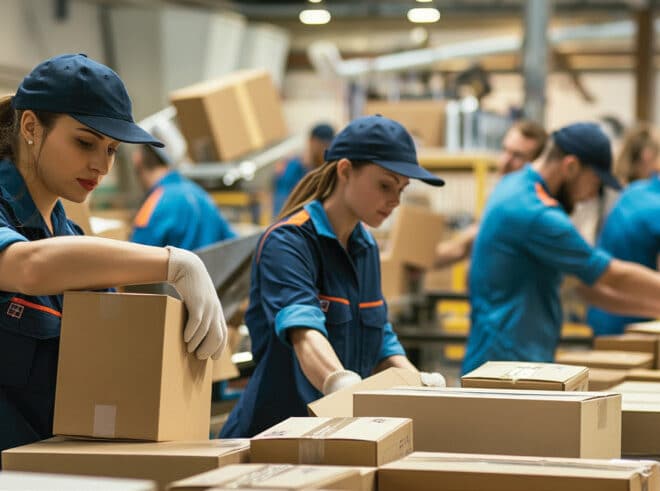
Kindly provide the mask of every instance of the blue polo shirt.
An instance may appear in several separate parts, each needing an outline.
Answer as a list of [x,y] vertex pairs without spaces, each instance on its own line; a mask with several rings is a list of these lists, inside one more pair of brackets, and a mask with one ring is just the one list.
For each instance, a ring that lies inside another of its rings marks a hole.
[[291,416],[307,416],[306,405],[322,396],[304,376],[288,337],[289,329],[300,327],[315,329],[327,337],[344,367],[366,377],[371,375],[376,365],[388,356],[405,354],[387,318],[387,306],[381,292],[380,262],[378,248],[374,240],[361,224],[357,225],[350,236],[347,249],[343,248],[335,235],[321,202],[313,201],[300,211],[270,227],[261,238],[253,262],[251,281],[250,303],[245,318],[250,334],[256,368],[243,394],[222,430],[221,437],[250,437]]
[[206,191],[199,186],[176,171],[171,171],[162,178],[149,192],[147,197],[135,218],[131,241],[147,245],[162,246],[169,245],[189,250],[193,250],[237,236]]
[[529,165],[522,169],[505,177],[499,182],[488,201],[473,249],[469,280],[471,303],[471,329],[462,371],[469,372],[489,360],[505,360],[551,362],[559,340],[562,318],[559,288],[563,273],[573,274],[591,286],[605,271],[612,257],[608,253],[590,246],[579,234],[557,201],[550,196],[543,178]]
[[305,176],[308,171],[299,157],[295,157],[286,162],[281,168],[276,168],[273,183],[273,215],[276,216],[282,208],[286,200],[300,180]]
[[[657,271],[660,248],[660,177],[655,175],[648,179],[635,182],[628,186],[622,194],[607,218],[598,241],[597,245],[619,259],[638,263]],[[626,324],[649,320],[641,317],[614,315],[597,308],[590,308],[586,319],[596,335],[617,334],[622,333]]]

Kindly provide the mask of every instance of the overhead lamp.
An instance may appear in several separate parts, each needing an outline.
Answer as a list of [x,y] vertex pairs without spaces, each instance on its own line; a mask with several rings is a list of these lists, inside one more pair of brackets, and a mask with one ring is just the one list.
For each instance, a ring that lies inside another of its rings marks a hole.
[[307,9],[300,12],[299,16],[299,20],[304,24],[311,25],[320,25],[327,24],[331,19],[331,15],[329,11],[325,9]]
[[[317,4],[322,3],[323,0],[308,0],[309,3]],[[427,0],[423,0],[425,1]]]
[[417,23],[432,23],[437,22],[440,18],[440,11],[435,8],[412,8],[407,12],[407,17],[410,22]]
[[[433,0],[415,0],[419,3],[429,3],[433,2]],[[313,0],[309,0],[311,1]]]

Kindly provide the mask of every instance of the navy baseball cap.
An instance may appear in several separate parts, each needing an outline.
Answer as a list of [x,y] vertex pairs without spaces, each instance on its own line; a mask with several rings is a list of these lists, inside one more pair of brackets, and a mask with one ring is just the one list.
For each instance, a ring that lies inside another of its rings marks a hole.
[[559,129],[552,133],[552,137],[555,143],[564,153],[575,156],[584,164],[592,168],[600,178],[603,184],[617,190],[621,189],[621,185],[612,173],[612,157],[610,141],[604,132],[597,124],[580,122],[572,124]]
[[122,142],[147,144],[162,148],[164,144],[137,125],[132,118],[132,104],[125,87],[118,75],[110,68],[93,60],[82,54],[66,54],[53,57],[39,64],[24,78],[12,100],[12,108],[19,110],[33,110],[67,114],[86,126],[106,136]]
[[325,142],[331,142],[335,135],[335,129],[330,125],[325,123],[321,123],[314,126],[311,131],[310,134],[311,137],[316,138]]
[[334,139],[329,147],[325,152],[325,161],[333,161],[345,158],[351,160],[372,162],[392,172],[436,186],[444,186],[444,181],[420,166],[417,160],[416,150],[412,137],[400,123],[379,115],[359,117],[349,123]]

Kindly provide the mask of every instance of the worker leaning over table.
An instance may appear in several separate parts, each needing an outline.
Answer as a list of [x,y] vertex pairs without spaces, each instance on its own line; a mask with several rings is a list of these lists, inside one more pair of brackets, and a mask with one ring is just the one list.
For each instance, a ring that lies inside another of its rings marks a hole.
[[[82,203],[111,169],[120,142],[163,145],[133,122],[130,99],[118,74],[81,54],[56,56],[39,64],[20,84],[15,95],[0,100],[0,450],[51,437],[63,292],[67,290],[104,289],[118,285],[169,281],[174,285],[188,309],[188,319],[183,335],[190,352],[195,351],[198,358],[218,358],[225,344],[226,328],[221,306],[211,280],[201,260],[192,253],[171,247],[163,248],[139,245],[121,241],[83,236],[80,228],[66,217],[60,198]],[[88,346],[90,350],[105,349],[101,346]]]
[[[306,405],[326,394],[359,382],[362,378],[389,367],[415,368],[409,361],[387,318],[387,306],[382,294],[378,247],[363,223],[377,228],[399,204],[401,193],[412,177],[440,187],[444,182],[419,166],[412,138],[399,123],[380,116],[367,116],[352,121],[333,141],[325,154],[325,164],[306,175],[294,190],[281,213],[279,220],[264,233],[257,247],[252,269],[250,303],[245,319],[250,332],[256,368],[245,390],[221,432],[221,437],[250,437],[289,417],[307,415]],[[441,374],[422,374],[425,383],[445,385]]]
[[559,289],[563,273],[575,275],[583,282],[580,291],[588,302],[612,312],[660,317],[660,274],[640,265],[615,259],[606,251],[590,246],[577,231],[568,216],[577,202],[595,196],[601,184],[619,187],[611,171],[610,141],[597,125],[590,123],[577,123],[562,128],[553,133],[541,157],[521,170],[503,178],[490,196],[473,250],[470,274],[471,326],[463,368],[467,372],[490,360],[552,361],[560,336],[562,316]]

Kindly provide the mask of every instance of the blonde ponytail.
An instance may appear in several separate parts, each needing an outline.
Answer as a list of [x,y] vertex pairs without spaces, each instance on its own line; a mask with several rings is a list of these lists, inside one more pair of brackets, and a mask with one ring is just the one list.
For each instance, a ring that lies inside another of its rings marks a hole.
[[278,221],[294,213],[310,202],[316,200],[322,201],[329,197],[334,190],[336,185],[337,177],[336,171],[337,165],[337,161],[328,162],[306,174],[290,194],[277,217]]

